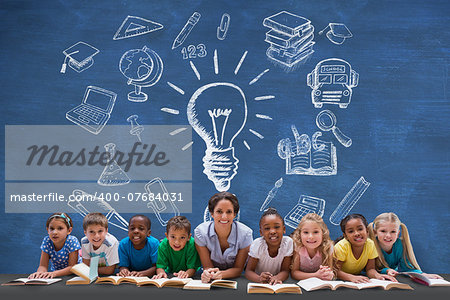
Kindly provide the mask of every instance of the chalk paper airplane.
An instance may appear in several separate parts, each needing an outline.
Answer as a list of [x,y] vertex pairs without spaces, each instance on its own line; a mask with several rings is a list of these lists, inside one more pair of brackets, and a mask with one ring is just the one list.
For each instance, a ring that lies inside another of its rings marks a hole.
[[127,16],[115,34],[112,40],[117,40],[132,37],[149,33],[163,28],[163,25],[156,22],[145,19],[140,17],[132,16]]

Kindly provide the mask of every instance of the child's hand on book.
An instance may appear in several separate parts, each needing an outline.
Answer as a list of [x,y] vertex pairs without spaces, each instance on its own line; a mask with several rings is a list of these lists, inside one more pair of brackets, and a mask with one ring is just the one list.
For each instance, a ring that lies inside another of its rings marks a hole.
[[185,271],[182,270],[176,273],[173,273],[173,275],[177,277],[182,279],[190,277],[189,276],[189,274]]
[[320,266],[318,271],[316,271],[315,276],[316,277],[322,280],[332,280],[334,276],[334,274],[330,267],[326,266]]
[[54,277],[54,273],[52,272],[37,272],[30,274],[28,278],[31,279],[50,279]]
[[390,268],[386,271],[387,275],[391,276],[395,276],[399,273],[395,270]]
[[375,279],[382,280],[387,280],[395,282],[398,282],[396,278],[392,276],[385,274],[376,274]]
[[131,271],[129,276],[136,277],[144,277],[146,276],[144,272],[136,271]]
[[155,275],[151,278],[153,279],[168,278],[167,274],[165,272],[161,272],[161,273]]
[[119,272],[119,273],[116,274],[116,276],[121,276],[123,277],[132,276],[130,271],[126,268],[121,268]]
[[261,272],[261,274],[259,276],[260,283],[270,283],[270,281],[273,276],[270,272]]
[[351,282],[358,283],[369,283],[370,281],[370,279],[368,277],[360,275],[352,275],[352,277],[350,279]]
[[282,281],[277,278],[276,276],[272,276],[269,281],[268,283],[271,285],[280,284],[282,284]]

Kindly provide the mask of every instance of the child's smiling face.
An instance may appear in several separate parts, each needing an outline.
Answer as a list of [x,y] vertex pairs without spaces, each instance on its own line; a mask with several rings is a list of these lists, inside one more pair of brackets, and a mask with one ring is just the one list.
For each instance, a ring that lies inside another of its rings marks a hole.
[[375,234],[378,239],[380,246],[384,251],[389,252],[392,250],[393,245],[397,239],[399,235],[399,225],[395,223],[391,222],[381,222],[377,227]]
[[323,233],[321,228],[317,222],[311,221],[306,221],[303,225],[300,232],[301,239],[302,245],[308,249],[313,250],[320,246],[322,243],[323,237]]
[[285,227],[282,219],[278,216],[274,214],[269,214],[264,216],[260,223],[260,233],[261,235],[269,246],[280,246],[283,236],[285,232]]
[[365,243],[367,239],[368,235],[368,230],[361,219],[359,218],[355,218],[348,221],[345,226],[345,230],[344,237],[354,246],[363,246]]
[[145,245],[148,236],[150,236],[151,232],[150,228],[148,228],[148,222],[143,218],[138,216],[132,218],[128,227],[128,236],[131,242],[132,242],[135,249],[142,249]]
[[73,228],[68,228],[67,223],[61,219],[57,218],[53,218],[50,222],[47,229],[49,237],[55,246],[55,248],[60,248],[64,245],[67,235],[71,233],[72,229]]
[[166,231],[166,236],[169,242],[169,244],[174,251],[179,251],[183,249],[190,238],[191,234],[186,231],[185,229],[181,229],[169,228],[169,232],[167,233]]
[[97,224],[93,224],[88,226],[84,232],[89,241],[93,246],[94,250],[97,250],[103,243],[105,239],[108,232],[107,228],[101,225]]

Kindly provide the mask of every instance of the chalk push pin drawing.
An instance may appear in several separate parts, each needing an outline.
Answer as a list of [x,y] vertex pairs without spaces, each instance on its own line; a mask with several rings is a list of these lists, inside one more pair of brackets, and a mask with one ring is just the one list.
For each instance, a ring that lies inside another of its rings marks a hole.
[[142,87],[147,87],[155,85],[159,80],[163,71],[163,62],[158,54],[154,51],[145,46],[141,49],[131,49],[123,54],[119,62],[119,71],[128,79],[127,84],[135,86],[135,90],[129,93],[128,94],[128,100],[134,102],[145,102],[149,96],[141,91]]
[[334,44],[339,45],[343,44],[345,40],[352,37],[353,36],[352,34],[345,24],[339,23],[329,23],[328,26],[319,32],[319,35],[322,35],[324,31],[328,29],[327,33],[326,34],[327,38]]
[[91,67],[94,63],[93,56],[100,52],[98,49],[84,42],[81,41],[77,43],[64,50],[63,53],[65,55],[65,59],[60,71],[61,73],[65,73],[67,65],[75,71],[79,73]]
[[138,116],[136,115],[132,115],[127,118],[127,122],[130,122],[131,124],[130,134],[132,135],[136,135],[140,143],[141,141],[142,143],[141,136],[142,131],[143,133],[144,128],[142,125],[138,124],[137,120]]
[[109,143],[104,146],[106,150],[109,154],[109,160],[97,182],[99,185],[106,186],[116,186],[128,184],[130,181],[130,179],[126,173],[125,173],[114,159],[116,145],[113,143]]

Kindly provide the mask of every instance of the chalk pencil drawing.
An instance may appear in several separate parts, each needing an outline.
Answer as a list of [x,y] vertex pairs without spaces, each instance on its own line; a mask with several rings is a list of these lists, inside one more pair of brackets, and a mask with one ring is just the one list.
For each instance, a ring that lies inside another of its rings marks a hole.
[[149,181],[145,186],[145,190],[147,194],[149,201],[147,207],[153,210],[161,226],[166,226],[170,218],[175,216],[179,216],[180,214],[179,210],[174,201],[170,200],[170,194],[161,178],[157,177]]
[[122,39],[129,38],[145,34],[159,30],[163,29],[163,25],[159,23],[140,17],[130,15],[125,18],[113,37],[113,40],[117,40]]
[[271,29],[266,34],[265,42],[269,43],[270,45],[266,52],[267,57],[274,62],[281,65],[287,71],[291,71],[298,63],[306,61],[314,52],[313,47],[315,43],[313,40],[314,36],[314,27],[308,19],[286,11],[282,11],[266,18],[262,21],[264,26]]
[[221,18],[221,20],[219,25],[217,28],[217,38],[220,40],[224,40],[226,37],[229,27],[231,18],[229,14],[228,13],[224,13]]
[[312,142],[307,134],[298,135],[295,142],[293,142],[288,138],[280,140],[277,147],[277,151],[280,158],[286,160],[286,174],[289,175],[295,174],[300,175],[324,176],[337,175],[337,160],[336,149],[332,142],[326,142],[317,138],[321,135],[315,134],[314,133]]
[[92,212],[101,212],[107,217],[108,223],[116,227],[125,231],[128,231],[128,222],[106,201],[96,196],[79,189],[74,189],[72,194],[67,203],[69,207],[70,207],[80,214],[83,217]]
[[282,186],[283,182],[283,178],[281,178],[277,180],[272,188],[267,195],[263,203],[260,208],[260,211],[264,211],[268,206],[274,198],[280,187]]
[[[203,158],[204,174],[214,183],[215,187],[218,191],[227,191],[230,187],[231,181],[237,173],[239,161],[235,155],[235,149],[232,143],[245,126],[247,119],[247,106],[246,97],[241,88],[234,84],[225,82],[215,82],[203,86],[197,89],[190,99],[187,108],[187,115],[189,123],[206,144],[205,154]],[[220,104],[216,102],[216,96],[219,91],[227,100]]]
[[370,185],[370,182],[366,181],[362,175],[341,201],[330,216],[330,222],[335,225],[339,225],[341,220],[348,215],[351,210],[365,192]]
[[332,111],[328,110],[324,110],[320,112],[319,113],[316,118],[316,123],[317,127],[323,131],[329,131],[331,130],[334,135],[339,142],[344,146],[349,148],[352,144],[352,139],[347,136],[344,134],[342,132],[336,125],[337,124],[337,120],[335,115]]
[[64,50],[63,53],[65,56],[60,72],[65,74],[67,65],[75,71],[79,73],[84,71],[91,67],[94,63],[93,57],[100,52],[96,47],[84,42],[80,41],[75,44]]
[[99,185],[106,186],[118,186],[128,184],[130,181],[130,179],[126,173],[119,165],[115,160],[115,151],[116,145],[113,143],[109,143],[104,146],[109,155],[107,164],[105,165],[104,169],[99,178],[97,182]]
[[172,45],[172,50],[180,46],[185,41],[187,37],[190,33],[201,17],[201,14],[197,12],[194,12],[188,20],[184,26],[175,39]]
[[329,41],[333,43],[333,44],[340,45],[344,43],[346,39],[348,39],[352,37],[353,36],[351,32],[344,23],[329,23],[325,28],[320,31],[319,32],[319,36],[320,35],[324,34],[322,33],[327,30],[326,35]]
[[352,89],[358,85],[359,79],[359,74],[353,70],[351,66],[347,61],[337,58],[330,58],[321,61],[318,63],[313,71],[307,75],[307,85],[312,89],[311,96],[313,105],[317,108],[321,108],[325,104],[330,104],[339,105],[340,108],[347,108],[351,101],[352,95]]
[[117,94],[111,91],[95,86],[87,86],[81,103],[66,113],[66,119],[74,123],[93,134],[98,135],[103,129],[110,118],[117,96]]
[[122,56],[119,62],[119,71],[128,79],[127,84],[135,86],[135,90],[129,93],[128,94],[128,100],[134,102],[145,102],[149,96],[141,91],[142,87],[147,87],[155,85],[161,77],[163,70],[163,61],[157,53],[145,46],[141,49],[132,49],[125,52]]
[[138,138],[139,142],[142,142],[141,138],[141,134],[144,130],[144,126],[140,125],[137,121],[138,117],[138,115],[131,115],[127,118],[127,122],[130,122],[131,127],[130,132],[131,135],[135,135]]
[[322,217],[324,212],[326,201],[320,198],[304,195],[302,195],[296,204],[289,212],[284,218],[285,224],[291,228],[296,229],[302,218],[304,216],[309,213],[315,213]]

